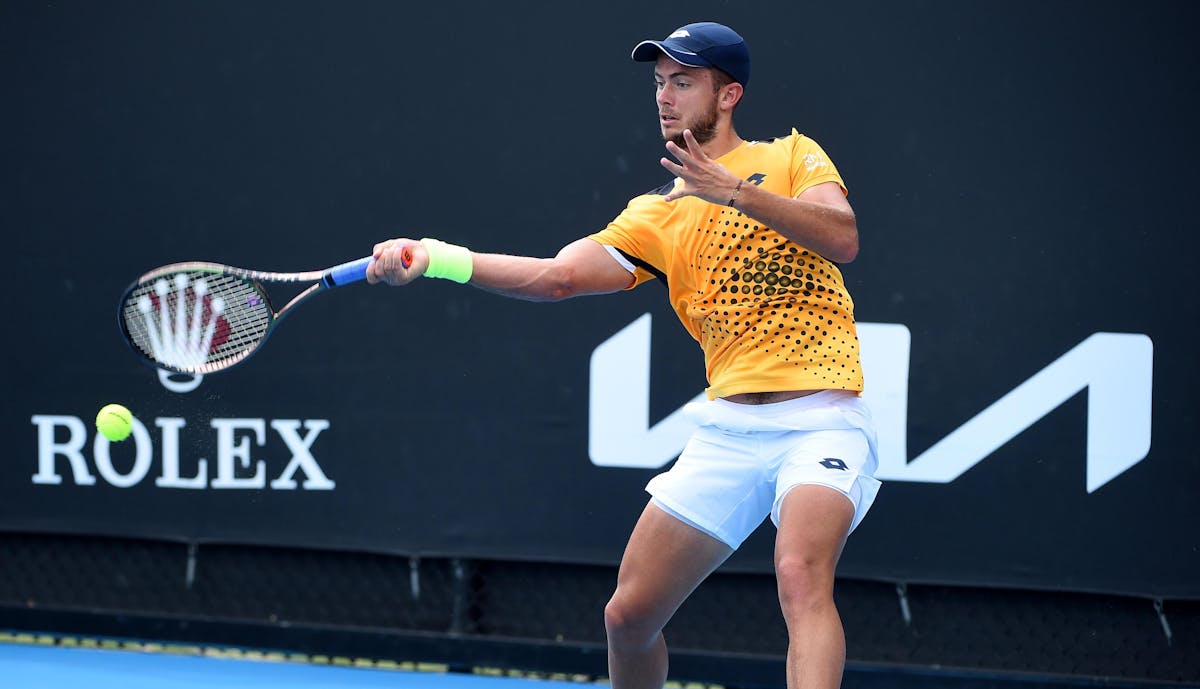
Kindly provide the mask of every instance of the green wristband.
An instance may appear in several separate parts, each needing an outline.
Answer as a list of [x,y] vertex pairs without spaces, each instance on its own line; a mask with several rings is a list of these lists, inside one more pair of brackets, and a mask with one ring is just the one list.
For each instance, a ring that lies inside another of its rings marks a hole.
[[469,281],[473,272],[473,261],[470,250],[465,247],[451,244],[433,238],[424,238],[420,240],[427,253],[430,262],[423,276],[427,277],[447,279],[462,284]]

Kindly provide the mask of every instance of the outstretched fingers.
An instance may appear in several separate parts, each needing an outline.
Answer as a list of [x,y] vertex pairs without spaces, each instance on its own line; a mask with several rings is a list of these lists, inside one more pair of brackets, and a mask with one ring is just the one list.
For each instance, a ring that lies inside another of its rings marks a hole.
[[663,156],[659,163],[677,178],[676,186],[663,198],[668,202],[687,196],[696,196],[712,202],[719,202],[726,189],[731,189],[738,182],[729,172],[704,152],[689,128],[683,132],[683,136],[686,149],[671,141],[666,142],[667,151],[678,160],[678,164]]

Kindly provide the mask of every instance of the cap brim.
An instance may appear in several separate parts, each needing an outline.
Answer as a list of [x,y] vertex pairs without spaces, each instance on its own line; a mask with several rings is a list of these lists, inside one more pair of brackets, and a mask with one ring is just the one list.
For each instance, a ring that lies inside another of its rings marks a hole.
[[670,47],[661,41],[647,40],[636,45],[631,54],[632,60],[640,62],[655,62],[660,54],[664,54],[681,65],[695,67],[706,67],[712,64],[697,54]]

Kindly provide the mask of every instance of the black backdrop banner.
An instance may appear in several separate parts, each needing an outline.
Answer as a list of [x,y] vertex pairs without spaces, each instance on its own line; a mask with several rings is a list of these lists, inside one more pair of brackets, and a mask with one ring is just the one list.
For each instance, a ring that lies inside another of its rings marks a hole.
[[[432,235],[481,250],[544,255],[604,225],[630,197],[664,182],[649,70],[627,58],[634,43],[705,18],[733,24],[752,45],[755,77],[738,117],[742,136],[765,139],[796,127],[822,143],[848,181],[863,241],[859,259],[843,268],[857,305],[871,405],[881,432],[881,496],[848,543],[840,574],[875,579],[1200,598],[1200,469],[1192,436],[1197,414],[1193,268],[1198,232],[1185,201],[1197,186],[1195,7],[1185,3],[1049,3],[985,6],[948,2],[765,6],[696,1],[685,15],[628,1],[586,8],[552,4],[536,11],[486,3],[444,1],[415,12],[399,3],[256,2],[6,2],[0,8],[3,156],[0,219],[11,250],[4,299],[10,363],[1,368],[6,455],[0,480],[0,529],[490,558],[613,564],[644,503],[644,483],[673,459],[689,429],[675,412],[704,389],[701,357],[653,284],[626,294],[549,304],[525,304],[433,279],[401,289],[355,285],[307,303],[241,368],[202,378],[164,378],[138,363],[119,338],[115,315],[121,290],[140,273],[169,261],[208,260],[266,270],[307,270],[359,257],[384,237]],[[97,437],[90,419],[107,402],[125,403],[138,417],[133,438],[118,445]],[[773,531],[764,525],[726,567],[769,572]]]

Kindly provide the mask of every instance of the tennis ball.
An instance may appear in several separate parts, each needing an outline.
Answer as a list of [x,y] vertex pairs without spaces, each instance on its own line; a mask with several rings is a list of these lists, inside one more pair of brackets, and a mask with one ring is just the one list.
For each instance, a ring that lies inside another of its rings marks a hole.
[[129,409],[119,404],[107,404],[98,413],[95,421],[96,429],[110,441],[119,442],[124,440],[131,434],[133,416]]

